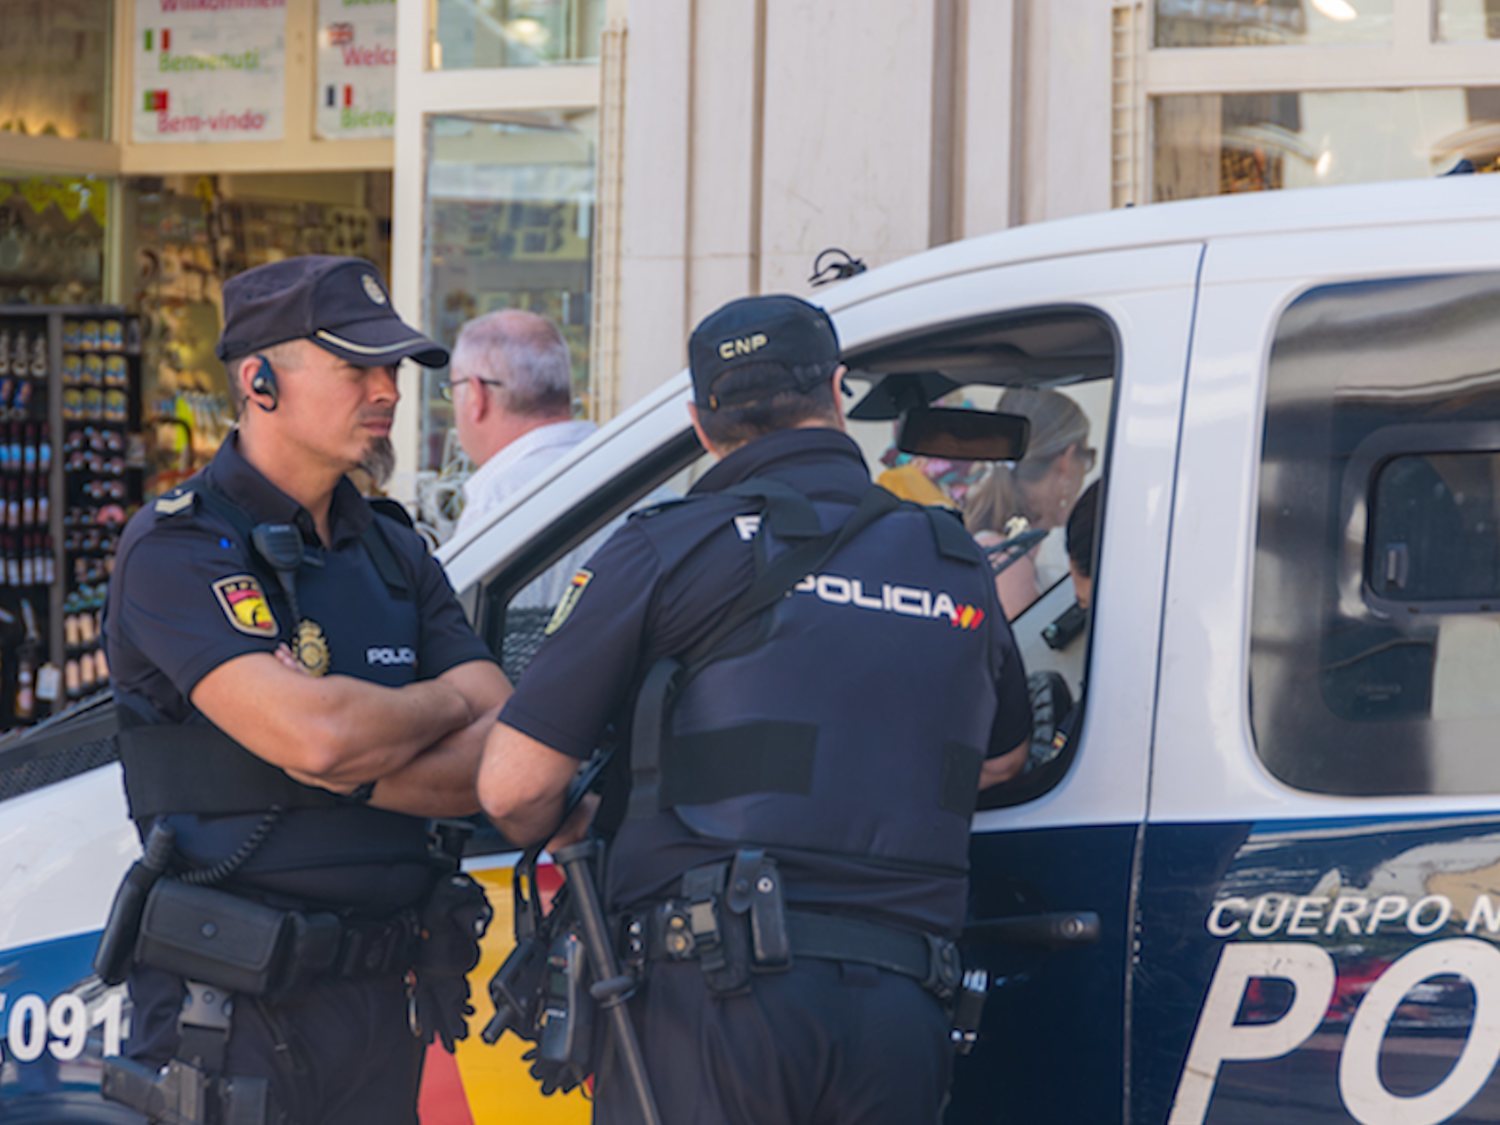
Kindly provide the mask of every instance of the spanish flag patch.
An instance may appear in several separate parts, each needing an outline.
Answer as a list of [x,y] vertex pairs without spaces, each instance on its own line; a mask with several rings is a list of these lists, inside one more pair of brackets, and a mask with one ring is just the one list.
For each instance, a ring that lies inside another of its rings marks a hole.
[[593,577],[593,573],[585,568],[576,572],[554,612],[544,631],[544,635],[549,636],[556,632],[567,620],[580,600],[585,589]]

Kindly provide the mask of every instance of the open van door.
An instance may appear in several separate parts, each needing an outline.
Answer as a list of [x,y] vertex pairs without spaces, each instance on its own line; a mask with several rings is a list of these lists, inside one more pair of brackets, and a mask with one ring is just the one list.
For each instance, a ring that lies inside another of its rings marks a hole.
[[[960,1060],[949,1121],[991,1121],[998,1117],[1057,1125],[1119,1121],[1123,1102],[1133,871],[1144,814],[1173,465],[1200,246],[1187,244],[969,269],[912,284],[878,287],[878,277],[850,282],[829,293],[856,391],[849,427],[876,477],[919,471],[953,502],[1010,465],[911,464],[893,446],[901,404],[932,403],[981,410],[1002,409],[1007,388],[1046,388],[1085,420],[1075,454],[1090,480],[1107,478],[1101,572],[1092,627],[1055,650],[1044,638],[1074,602],[1062,551],[1062,525],[1084,479],[1049,518],[1035,520],[1045,539],[1031,552],[1036,588],[1013,624],[1030,671],[1053,671],[1085,710],[1079,736],[1055,757],[1039,745],[1033,770],[1011,786],[989,795],[974,824],[971,957],[997,980],[975,1054]],[[631,414],[625,427],[508,513],[503,524],[455,551],[448,565],[460,588],[472,580],[478,622],[496,650],[522,655],[534,645],[529,631],[546,619],[522,596],[529,582],[654,487],[679,492],[707,466],[687,427],[685,378]],[[508,941],[508,924],[500,917],[492,931]]]

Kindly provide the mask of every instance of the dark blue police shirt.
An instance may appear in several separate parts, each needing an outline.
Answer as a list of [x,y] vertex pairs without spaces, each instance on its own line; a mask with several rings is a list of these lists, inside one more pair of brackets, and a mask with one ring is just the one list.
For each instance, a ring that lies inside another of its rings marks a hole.
[[[189,697],[202,678],[225,662],[250,653],[271,653],[296,627],[268,568],[254,563],[234,526],[200,501],[173,513],[170,500],[163,506],[149,505],[133,517],[122,536],[109,589],[104,631],[116,705],[142,722],[180,724],[199,719]],[[245,511],[253,523],[289,523],[301,530],[306,560],[297,575],[296,590],[302,616],[320,625],[330,648],[330,672],[392,687],[434,678],[464,662],[494,659],[469,626],[444,574],[417,533],[384,518],[377,529],[391,546],[411,592],[398,598],[384,582],[360,536],[377,517],[347,478],[336,487],[329,516],[331,546],[321,544],[311,514],[270,482],[241,455],[233,432],[203,473],[217,492]],[[320,901],[368,905],[375,910],[419,897],[428,883],[426,819],[356,805],[289,811],[241,874],[261,888]],[[185,814],[172,817],[181,853],[196,865],[209,865],[232,853],[258,821],[258,816],[205,817]]]
[[[754,547],[737,529],[733,515],[753,508],[743,499],[713,495],[752,477],[777,479],[816,501],[856,505],[871,481],[858,447],[848,436],[832,429],[796,429],[764,436],[730,454],[703,476],[690,492],[691,502],[634,517],[586,563],[572,609],[541,648],[500,715],[503,722],[565,754],[584,759],[604,740],[609,725],[624,723],[643,675],[659,658],[681,654],[713,628],[754,577]],[[938,930],[950,928],[956,899],[961,915],[964,879],[923,873],[917,876],[842,857],[794,853],[784,849],[777,851],[786,879],[788,900]],[[723,843],[697,837],[670,815],[653,822],[660,838],[646,863],[610,864],[609,899],[616,908],[675,893],[679,877],[688,868],[727,857]],[[998,670],[998,705],[987,755],[1003,754],[1030,738],[1031,714],[1025,674],[1009,628],[996,605],[990,630]],[[703,530],[716,527],[675,569],[665,570],[656,544],[667,523],[701,539]],[[911,654],[891,652],[891,661],[909,659]]]

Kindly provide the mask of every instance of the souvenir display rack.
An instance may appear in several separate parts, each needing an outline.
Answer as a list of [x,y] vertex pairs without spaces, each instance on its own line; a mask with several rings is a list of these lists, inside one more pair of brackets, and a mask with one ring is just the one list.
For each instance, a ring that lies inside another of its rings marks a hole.
[[7,359],[0,361],[0,638],[0,730],[27,725],[108,684],[99,626],[107,581],[121,529],[142,500],[144,458],[141,431],[141,344],[139,319],[119,307],[0,305],[0,338]]

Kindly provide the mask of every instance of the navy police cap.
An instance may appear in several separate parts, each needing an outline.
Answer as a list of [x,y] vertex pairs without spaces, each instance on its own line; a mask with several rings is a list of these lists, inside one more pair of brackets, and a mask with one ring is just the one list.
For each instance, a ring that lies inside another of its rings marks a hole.
[[[689,359],[696,405],[709,411],[788,390],[807,392],[825,380],[824,369],[839,360],[840,348],[833,322],[824,309],[791,295],[776,294],[735,299],[700,321],[689,340]],[[735,388],[729,397],[715,392],[715,384],[729,372],[753,365],[763,374],[751,386]],[[800,381],[790,371],[793,366],[818,368]]]
[[393,366],[406,357],[426,367],[438,367],[448,363],[448,351],[402,321],[392,307],[389,295],[375,265],[361,258],[308,254],[252,268],[229,279],[223,286],[224,329],[215,351],[221,360],[237,359],[286,341],[305,339],[356,366]]

